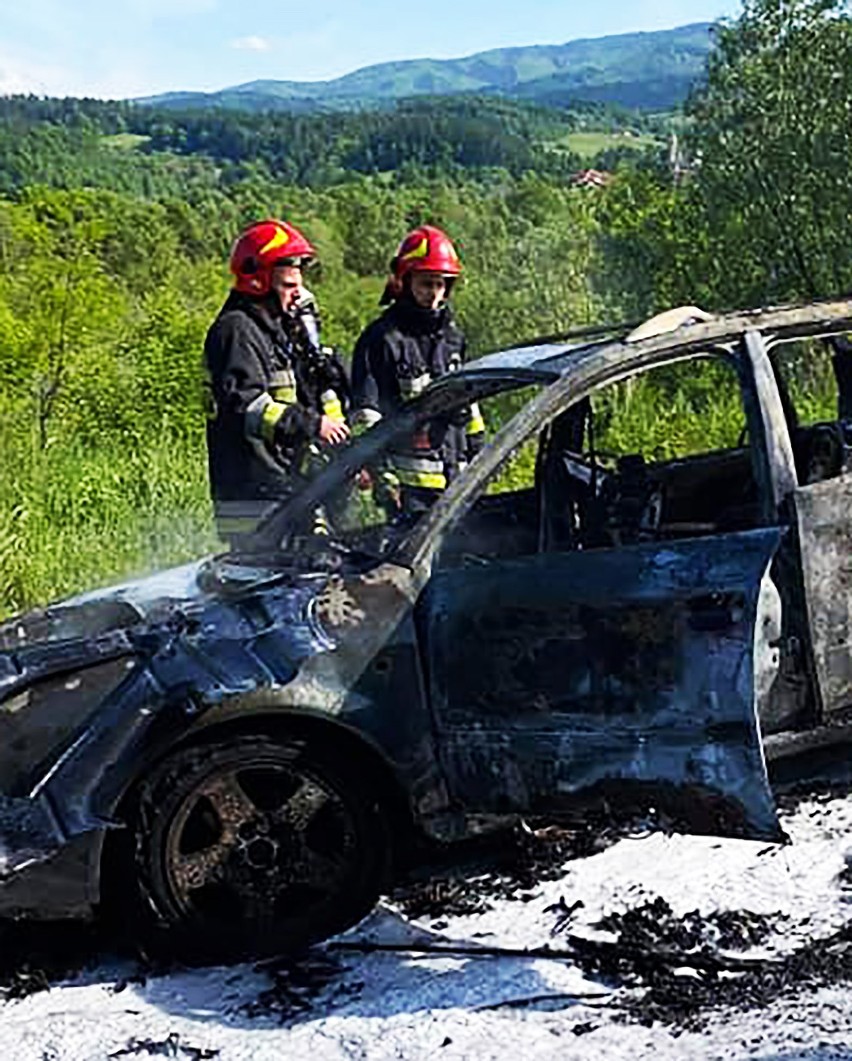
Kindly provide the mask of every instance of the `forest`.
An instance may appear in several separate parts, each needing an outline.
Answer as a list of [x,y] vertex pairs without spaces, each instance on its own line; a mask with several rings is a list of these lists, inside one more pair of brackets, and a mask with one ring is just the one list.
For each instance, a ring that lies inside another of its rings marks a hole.
[[[552,109],[504,99],[424,97],[372,110],[319,116],[158,109],[130,103],[9,97],[0,99],[0,559],[0,613],[5,614],[128,575],[180,562],[217,548],[207,492],[201,388],[203,336],[228,291],[227,254],[241,226],[262,216],[283,216],[304,230],[320,250],[308,282],[322,309],[325,340],[347,355],[362,327],[375,315],[389,257],[406,229],[424,221],[446,228],[459,246],[465,274],[453,298],[473,356],[586,324],[642,318],[672,305],[691,303],[712,311],[844,294],[852,288],[849,101],[852,97],[852,22],[837,0],[747,0],[739,19],[718,28],[704,83],[678,114],[639,113],[591,105]],[[663,451],[672,424],[659,393],[643,385],[618,407],[618,432],[652,436]],[[614,174],[606,188],[575,187],[569,177],[585,163],[569,145],[580,130],[607,132],[611,146],[594,161]],[[732,415],[723,396],[685,384],[665,406],[688,410],[724,431]],[[675,130],[688,165],[676,174],[669,164],[669,135]]]

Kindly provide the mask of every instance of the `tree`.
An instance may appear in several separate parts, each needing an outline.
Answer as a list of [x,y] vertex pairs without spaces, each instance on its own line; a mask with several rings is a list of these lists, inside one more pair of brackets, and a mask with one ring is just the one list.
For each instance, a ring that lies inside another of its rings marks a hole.
[[717,48],[710,61],[706,86],[692,99],[689,109],[694,122],[690,140],[698,166],[696,182],[711,231],[720,302],[731,306],[783,298],[829,296],[852,288],[852,256],[849,251],[852,190],[849,167],[852,156],[852,25],[843,0],[747,0],[740,19],[719,30]]

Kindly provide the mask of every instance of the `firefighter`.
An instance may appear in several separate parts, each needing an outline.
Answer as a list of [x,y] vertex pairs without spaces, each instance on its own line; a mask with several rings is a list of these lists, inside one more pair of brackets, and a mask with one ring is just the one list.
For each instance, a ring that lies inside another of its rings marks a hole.
[[300,231],[285,221],[270,219],[251,224],[238,237],[231,251],[230,268],[235,277],[232,289],[207,334],[204,351],[209,396],[207,438],[210,484],[218,532],[235,550],[249,547],[253,530],[270,507],[293,491],[294,477],[303,471],[312,451],[346,442],[350,432],[345,420],[348,384],[342,365],[333,353],[320,346],[316,303],[303,284],[303,269],[316,255],[313,247]]
[[[449,297],[462,268],[456,250],[447,235],[435,226],[423,225],[406,234],[390,264],[391,273],[381,302],[389,307],[363,331],[355,347],[352,364],[353,412],[351,421],[356,432],[372,426],[382,418],[394,414],[405,401],[420,394],[430,382],[460,367],[465,358],[465,339],[450,310]],[[457,473],[483,445],[485,425],[476,403],[444,418],[435,419],[391,454],[382,478],[383,496],[392,495],[405,512],[416,513],[429,506]]]

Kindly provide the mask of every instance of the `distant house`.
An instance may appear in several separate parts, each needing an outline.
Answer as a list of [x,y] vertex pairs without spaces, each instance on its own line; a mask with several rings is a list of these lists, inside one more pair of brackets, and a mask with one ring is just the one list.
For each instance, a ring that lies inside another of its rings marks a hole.
[[589,168],[580,171],[572,175],[569,180],[570,184],[577,187],[585,187],[602,188],[609,184],[613,178],[613,174],[607,171],[603,171]]

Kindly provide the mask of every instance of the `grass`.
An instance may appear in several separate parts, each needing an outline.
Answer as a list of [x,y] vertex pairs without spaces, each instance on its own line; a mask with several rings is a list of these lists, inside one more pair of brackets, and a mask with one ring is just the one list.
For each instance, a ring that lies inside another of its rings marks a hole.
[[610,148],[627,147],[640,151],[656,143],[656,139],[648,134],[635,135],[623,132],[580,131],[570,133],[560,140],[551,142],[548,146],[566,148],[577,154],[585,160],[592,159],[601,152]]
[[146,135],[126,133],[118,133],[120,134],[105,135],[101,137],[101,141],[104,146],[122,150],[134,150],[151,139]]
[[6,473],[0,480],[0,615],[8,615],[81,591],[184,562],[218,548],[207,492],[203,439],[191,444],[160,436],[149,437],[144,445],[130,449],[114,439],[98,448],[86,448],[70,440],[43,450],[5,428],[0,431]]

